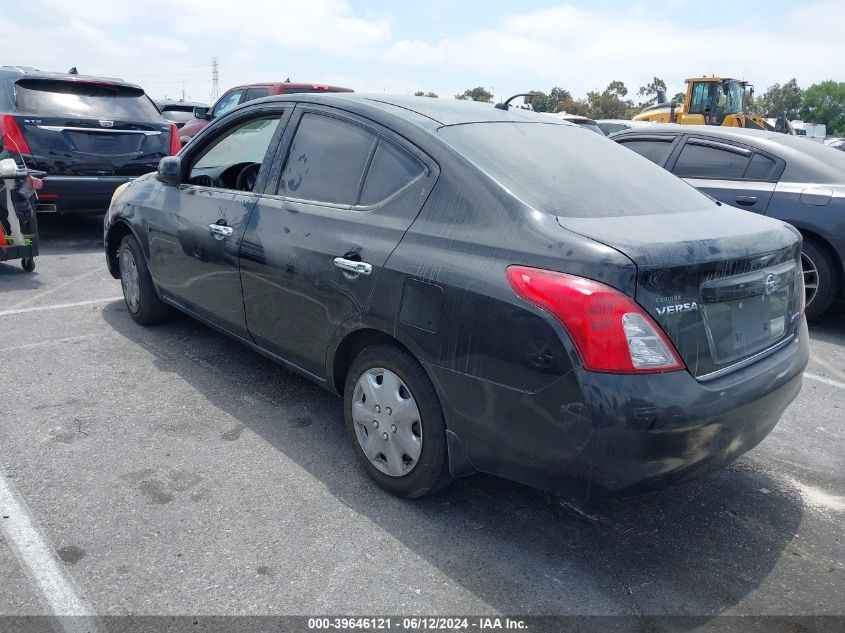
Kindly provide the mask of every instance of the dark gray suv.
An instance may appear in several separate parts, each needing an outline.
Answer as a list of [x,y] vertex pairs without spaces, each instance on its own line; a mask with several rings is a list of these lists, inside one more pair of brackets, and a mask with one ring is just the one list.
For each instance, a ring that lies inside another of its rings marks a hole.
[[612,135],[613,139],[684,179],[690,184],[723,203],[786,221],[800,230],[804,239],[802,256],[806,293],[806,314],[811,318],[822,314],[838,296],[842,297],[845,275],[845,154],[833,148],[799,137],[764,131],[706,126],[678,126],[668,124],[646,129],[630,129]]

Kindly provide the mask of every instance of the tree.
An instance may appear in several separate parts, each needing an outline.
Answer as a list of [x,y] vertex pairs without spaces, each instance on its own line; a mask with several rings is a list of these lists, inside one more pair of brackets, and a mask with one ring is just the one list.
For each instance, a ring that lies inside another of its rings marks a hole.
[[637,93],[640,97],[647,97],[646,102],[655,101],[659,90],[665,93],[667,89],[666,83],[661,79],[655,76],[652,82],[640,87]]
[[554,113],[562,110],[564,102],[572,101],[572,95],[566,90],[555,85],[550,91],[548,97],[547,110],[545,111]]
[[437,94],[433,92],[425,92],[421,90],[414,92],[414,96],[423,97],[438,98]]
[[603,92],[592,91],[587,93],[588,117],[596,119],[617,119],[624,118],[630,114],[634,107],[633,101],[625,100],[621,98],[627,95],[628,91],[623,82],[617,80],[611,82]]
[[549,112],[548,105],[549,107],[549,97],[543,92],[538,90],[536,91],[530,91],[531,96],[530,99],[531,108],[536,112]]
[[763,116],[776,118],[784,116],[788,119],[797,118],[803,99],[803,92],[798,86],[795,77],[782,86],[777,83],[769,87],[761,98],[756,100],[755,106]]
[[432,92],[427,92],[425,95],[425,97],[432,98],[438,98],[438,96],[436,93]]
[[485,89],[486,88],[480,86],[475,88],[465,90],[463,93],[455,95],[455,99],[462,100],[471,100],[479,102],[486,102],[488,103],[492,101],[493,94]]
[[828,134],[836,136],[845,135],[845,82],[839,82],[828,80],[811,86],[803,92],[803,103],[800,110],[801,118],[809,122],[825,124]]
[[672,97],[673,102],[674,101],[680,104],[684,103],[684,101],[686,97],[686,92],[682,91],[677,93]]

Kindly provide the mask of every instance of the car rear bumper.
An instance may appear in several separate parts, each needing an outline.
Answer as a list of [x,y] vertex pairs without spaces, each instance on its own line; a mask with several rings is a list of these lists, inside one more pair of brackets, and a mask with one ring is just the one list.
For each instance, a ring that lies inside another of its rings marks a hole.
[[456,475],[479,470],[534,486],[582,498],[641,493],[702,475],[723,466],[758,444],[770,432],[799,391],[810,350],[806,324],[802,321],[795,341],[752,365],[710,382],[697,382],[687,371],[646,375],[615,375],[576,370],[537,393],[527,393],[434,367],[428,367],[441,395],[449,429],[458,439],[451,442],[450,462]]
[[44,176],[43,181],[43,188],[39,191],[38,212],[54,211],[60,213],[101,213],[107,210],[112,195],[118,186],[135,178],[134,176]]

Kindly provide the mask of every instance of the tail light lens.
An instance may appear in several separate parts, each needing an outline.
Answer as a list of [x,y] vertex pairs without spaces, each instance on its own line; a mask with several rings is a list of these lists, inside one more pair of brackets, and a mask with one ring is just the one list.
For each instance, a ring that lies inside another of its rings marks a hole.
[[2,133],[2,139],[3,147],[8,151],[13,153],[30,154],[32,153],[16,121],[13,116],[9,114],[0,116],[0,133]]
[[170,155],[176,155],[181,148],[181,142],[178,128],[175,124],[171,124],[170,129]]
[[550,313],[564,326],[575,344],[585,368],[594,371],[614,373],[650,373],[682,370],[684,366],[673,346],[661,329],[638,304],[616,289],[589,279],[558,272],[520,266],[510,266],[507,270],[507,278],[513,290],[520,298]]

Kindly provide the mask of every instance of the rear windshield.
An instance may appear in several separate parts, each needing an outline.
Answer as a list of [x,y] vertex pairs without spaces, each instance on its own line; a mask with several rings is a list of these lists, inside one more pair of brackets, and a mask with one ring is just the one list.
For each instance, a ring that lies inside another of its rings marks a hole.
[[156,107],[140,88],[122,85],[76,81],[33,79],[21,79],[16,84],[16,105],[18,110],[27,112],[73,116],[105,118],[116,120],[160,120],[160,115]]
[[444,140],[517,197],[536,209],[564,217],[608,217],[676,213],[704,209],[713,203],[684,182],[641,156],[622,147],[608,138],[578,126],[513,122],[488,122],[444,127],[438,131]]
[[186,122],[194,118],[192,111],[177,110],[171,109],[164,109],[162,112],[163,115],[167,120],[175,122]]

